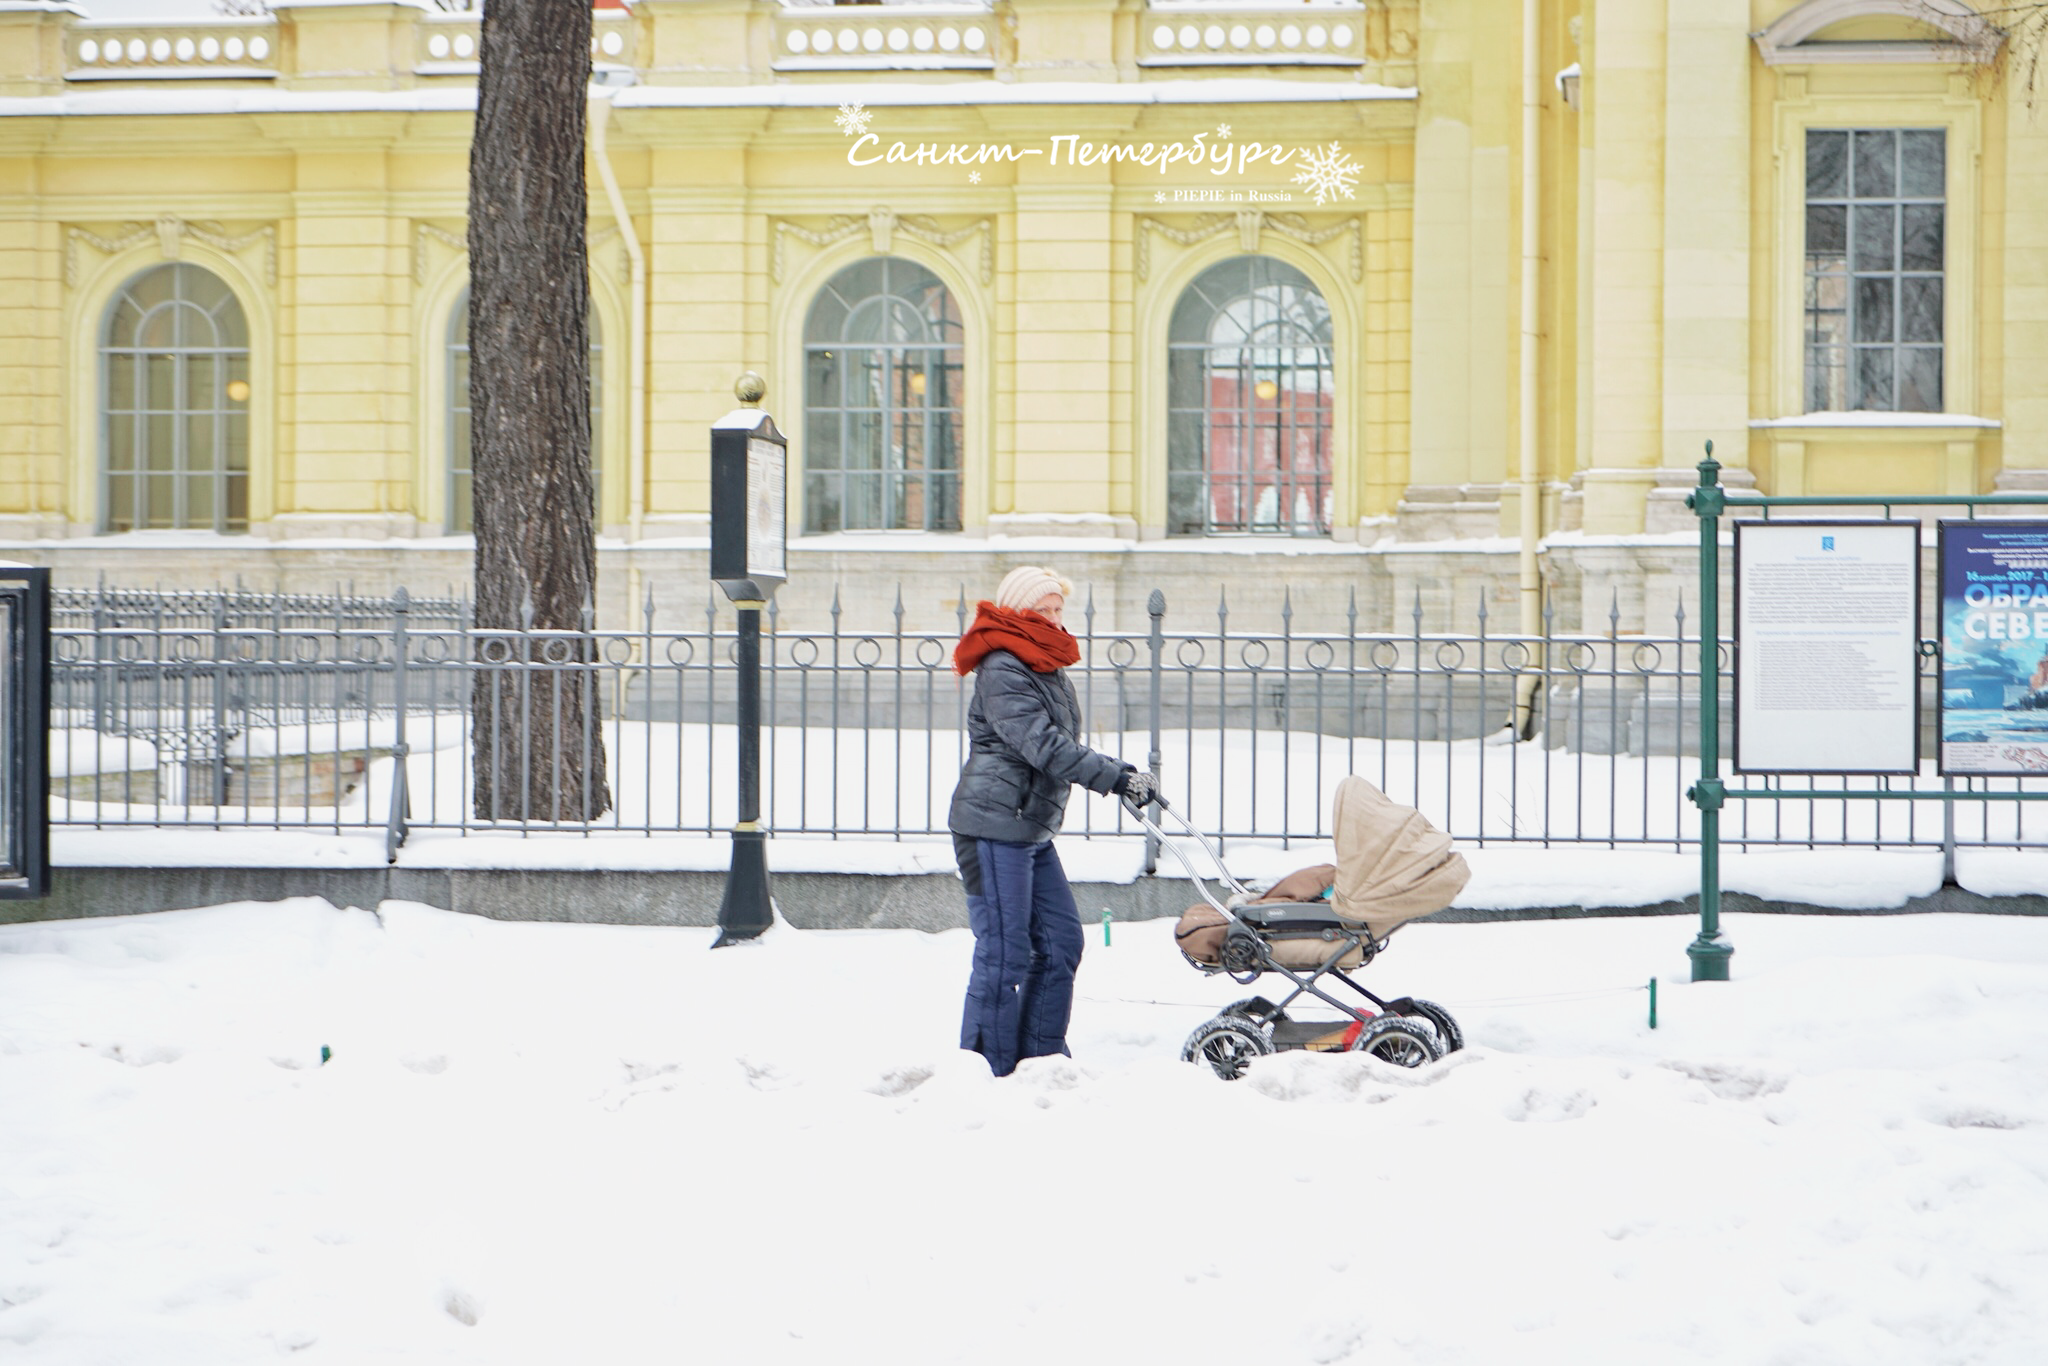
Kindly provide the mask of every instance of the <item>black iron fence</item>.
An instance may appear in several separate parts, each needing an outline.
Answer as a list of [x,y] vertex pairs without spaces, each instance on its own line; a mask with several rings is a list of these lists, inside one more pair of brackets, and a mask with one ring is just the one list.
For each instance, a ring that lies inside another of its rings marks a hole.
[[[478,630],[460,599],[63,592],[59,593],[54,647],[53,820],[61,825],[385,830],[395,842],[407,828],[723,833],[735,821],[735,621],[716,600],[686,620],[660,620],[650,596],[636,630]],[[1275,621],[1248,627],[1222,598],[1198,611],[1154,593],[1138,629],[1111,629],[1088,595],[1072,615],[1082,659],[1070,672],[1094,746],[1161,775],[1163,789],[1196,823],[1227,838],[1285,842],[1327,838],[1329,797],[1339,776],[1357,772],[1465,841],[1685,848],[1697,843],[1697,813],[1684,795],[1698,741],[1699,647],[1681,604],[1659,634],[1623,633],[1617,606],[1602,633],[1504,632],[1480,599],[1461,630],[1425,621],[1419,597],[1404,632],[1360,631],[1355,603],[1343,631],[1295,631],[1291,598]],[[846,630],[782,631],[771,608],[764,650],[764,814],[776,834],[924,836],[944,833],[971,686],[950,668],[957,631],[906,630],[900,599],[889,631]],[[1760,846],[2037,845],[2046,820],[2011,803],[1960,803],[1946,820],[1939,800],[1852,804],[1802,789],[1798,796],[1746,799],[1723,812],[1724,842]],[[552,726],[526,765],[575,766],[601,747],[609,786],[598,817],[565,823],[534,818],[515,798],[480,817],[473,805],[472,698],[487,672],[514,706],[578,691],[555,686],[568,673],[598,697],[597,712]],[[1076,798],[1067,831],[1084,836],[1136,834],[1114,804]],[[1940,792],[1933,772],[1889,784]],[[1923,661],[1931,728],[1934,660]]]

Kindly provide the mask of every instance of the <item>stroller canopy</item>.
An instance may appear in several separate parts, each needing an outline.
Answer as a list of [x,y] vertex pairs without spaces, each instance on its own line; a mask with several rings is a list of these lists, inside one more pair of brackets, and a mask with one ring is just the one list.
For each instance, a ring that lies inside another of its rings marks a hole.
[[1333,824],[1338,867],[1330,902],[1340,917],[1365,924],[1375,939],[1383,939],[1403,922],[1447,907],[1471,877],[1463,856],[1455,851],[1451,837],[1436,829],[1415,809],[1395,802],[1361,777],[1347,776],[1340,781],[1335,794]]

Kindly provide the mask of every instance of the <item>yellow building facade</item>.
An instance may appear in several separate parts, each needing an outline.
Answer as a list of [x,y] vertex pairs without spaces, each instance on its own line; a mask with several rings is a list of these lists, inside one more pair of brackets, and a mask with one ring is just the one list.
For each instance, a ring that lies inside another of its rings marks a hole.
[[[1093,586],[1099,611],[1130,626],[1154,587],[1209,610],[1217,584],[1253,613],[1291,597],[1305,624],[1406,625],[1418,600],[1435,626],[1466,622],[1482,596],[1512,624],[1530,561],[1562,623],[1654,617],[1692,573],[1685,492],[1707,439],[1734,482],[1776,493],[1978,494],[2048,485],[2048,125],[2008,83],[2003,36],[1958,0],[1058,0],[822,6],[754,0],[641,0],[596,10],[590,175],[594,422],[605,617],[704,601],[708,431],[752,368],[791,443],[789,621],[821,622],[836,595],[852,623],[882,624],[900,597],[911,624],[939,624],[1014,563],[1053,559]],[[270,16],[130,22],[92,18],[90,0],[0,0],[0,538],[68,580],[431,591],[467,580],[464,219],[479,18],[418,3],[275,0]]]

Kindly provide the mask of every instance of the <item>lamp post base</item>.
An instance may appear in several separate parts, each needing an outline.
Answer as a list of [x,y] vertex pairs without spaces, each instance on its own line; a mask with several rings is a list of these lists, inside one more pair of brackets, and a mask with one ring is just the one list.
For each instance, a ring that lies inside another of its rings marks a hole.
[[766,833],[758,830],[733,830],[732,859],[720,907],[718,923],[720,933],[712,948],[753,940],[773,925],[773,911],[765,849]]
[[1687,953],[1692,965],[1692,981],[1729,981],[1733,947],[1716,932],[1711,938],[1704,932],[1688,946]]

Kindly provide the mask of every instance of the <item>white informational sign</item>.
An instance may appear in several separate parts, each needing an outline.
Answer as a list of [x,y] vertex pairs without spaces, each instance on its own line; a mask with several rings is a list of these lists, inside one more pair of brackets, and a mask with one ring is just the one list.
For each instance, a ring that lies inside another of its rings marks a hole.
[[1734,769],[1746,773],[1911,774],[1918,769],[1918,654],[1920,527],[1915,521],[1743,522],[1735,523],[1736,668]]
[[785,545],[786,449],[781,443],[754,436],[748,441],[747,468],[747,506],[749,522],[746,544],[749,577],[785,580]]

